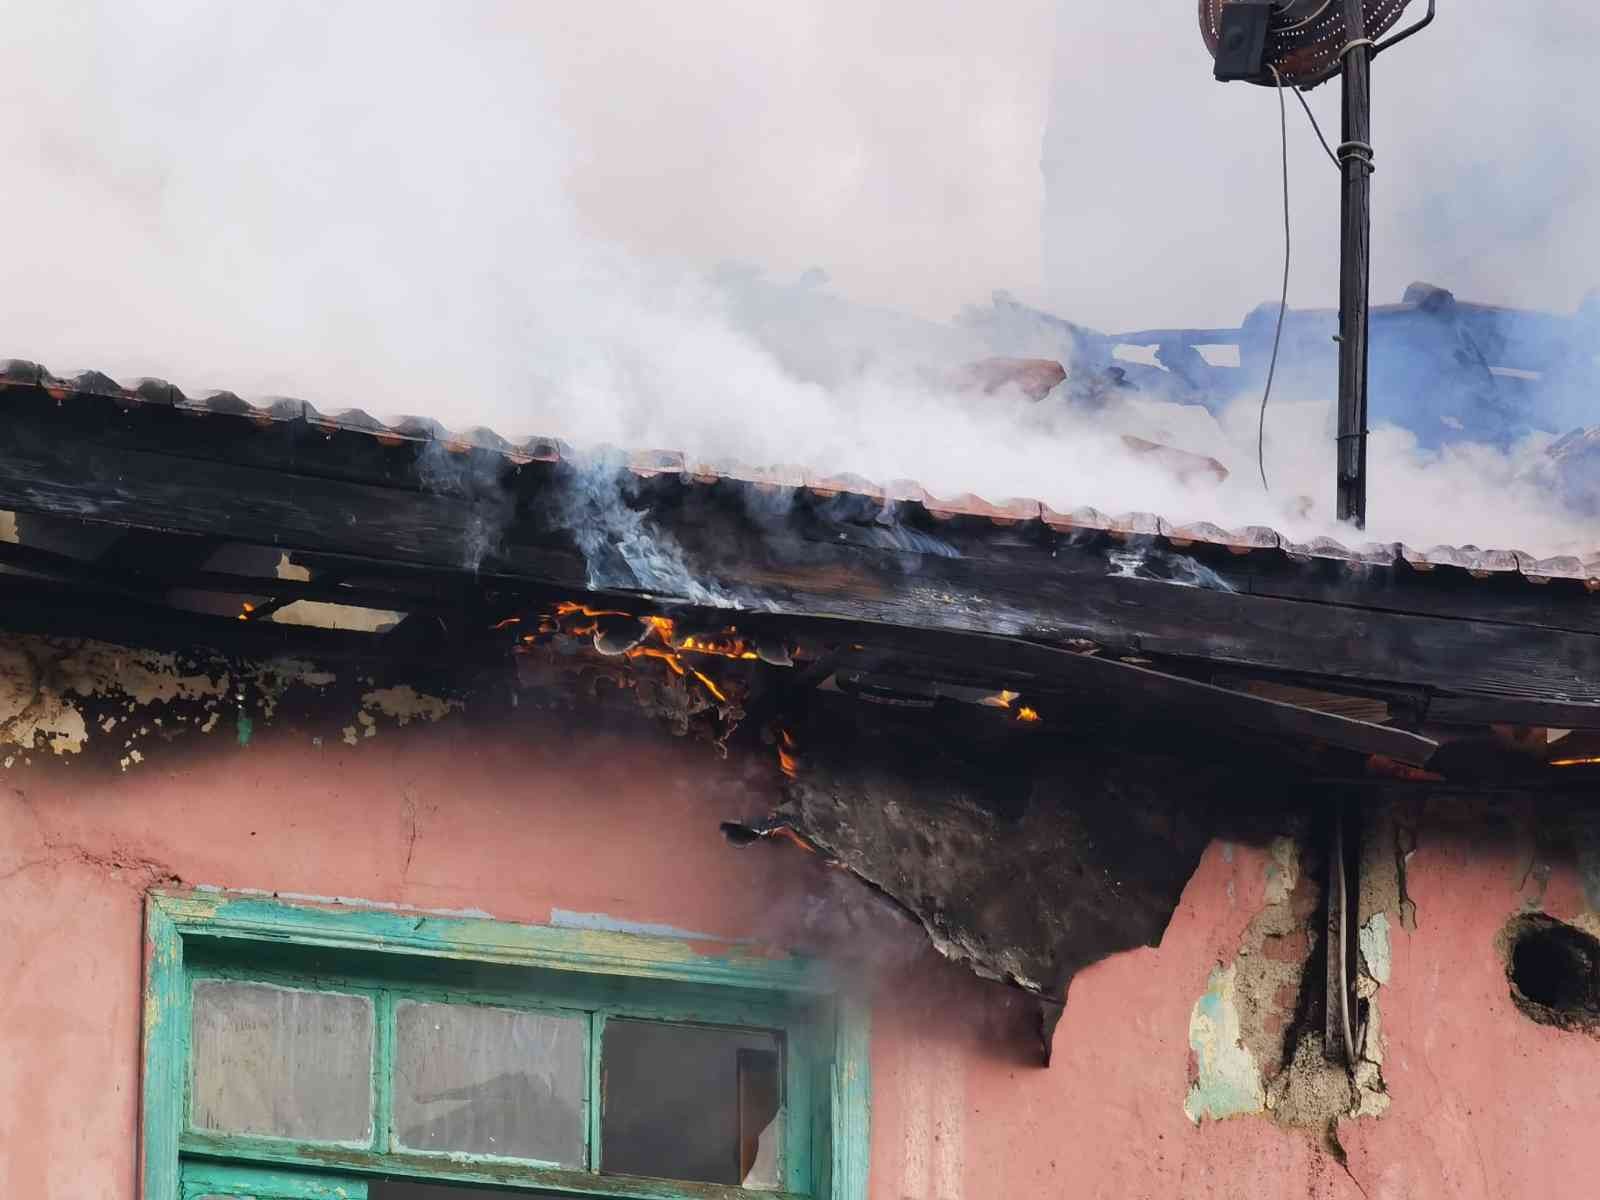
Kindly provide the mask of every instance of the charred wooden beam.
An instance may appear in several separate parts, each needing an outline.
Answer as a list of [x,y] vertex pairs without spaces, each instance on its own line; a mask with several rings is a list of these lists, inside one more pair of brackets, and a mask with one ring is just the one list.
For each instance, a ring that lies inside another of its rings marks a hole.
[[[1520,587],[1551,601],[1550,614],[1538,625],[1511,620],[1504,591],[1484,580],[1432,594],[1421,584],[1368,583],[1375,573],[1350,567],[1336,599],[1324,570],[1305,572],[1322,594],[1291,595],[1294,571],[1202,562],[1160,544],[1058,537],[1037,524],[1022,533],[959,521],[913,538],[857,509],[872,503],[857,496],[844,505],[799,497],[781,513],[760,511],[751,489],[730,481],[691,489],[673,476],[630,500],[681,547],[686,575],[713,583],[750,608],[785,618],[815,617],[960,635],[990,634],[1041,642],[1092,641],[1116,654],[1267,671],[1382,688],[1417,687],[1481,703],[1487,720],[1501,703],[1529,718],[1542,704],[1566,715],[1550,724],[1596,726],[1600,709],[1600,629],[1592,628],[1596,604],[1563,599],[1551,588]],[[507,589],[581,592],[595,588],[596,565],[575,547],[559,503],[567,469],[550,463],[496,463],[484,478],[450,479],[429,491],[413,464],[379,484],[325,473],[311,446],[252,465],[116,442],[112,426],[84,441],[68,425],[15,421],[0,429],[0,507],[50,513],[122,526],[244,541],[369,563],[376,572],[403,566]],[[691,596],[644,585],[625,571],[609,579],[612,591],[648,593],[652,603],[686,602]],[[178,416],[175,429],[192,429],[194,419]]]

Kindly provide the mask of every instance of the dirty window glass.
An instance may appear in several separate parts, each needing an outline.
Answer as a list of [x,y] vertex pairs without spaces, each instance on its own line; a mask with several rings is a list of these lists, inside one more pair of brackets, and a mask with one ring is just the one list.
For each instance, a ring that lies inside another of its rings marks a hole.
[[332,1142],[368,1142],[372,1134],[372,1079],[373,1005],[368,997],[220,980],[201,980],[193,984],[191,1126],[200,1129]]
[[782,1036],[766,1031],[720,1029],[616,1018],[605,1023],[602,1049],[603,1103],[601,1159],[604,1172],[736,1185],[769,1190],[780,1186],[779,1151],[782,1139]]
[[533,1160],[585,1167],[586,1019],[480,1006],[401,1001],[396,1007],[394,1119],[398,1143],[407,1149],[462,1152]]

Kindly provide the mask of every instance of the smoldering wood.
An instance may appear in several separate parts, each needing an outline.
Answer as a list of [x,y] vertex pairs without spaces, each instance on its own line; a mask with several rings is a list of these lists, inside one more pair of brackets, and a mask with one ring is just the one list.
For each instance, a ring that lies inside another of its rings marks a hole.
[[[1552,705],[1565,727],[1600,725],[1600,647],[1600,608],[1579,583],[1534,588],[1524,581],[1413,579],[1409,568],[1287,563],[1279,554],[1232,556],[1223,551],[1060,535],[1034,521],[1003,530],[970,518],[939,522],[847,495],[828,500],[800,492],[775,505],[734,481],[689,487],[673,476],[645,482],[626,503],[650,508],[651,520],[683,545],[686,569],[773,613],[1057,642],[1082,639],[1182,671],[1207,663],[1385,688],[1421,687],[1441,696],[1512,705],[1531,720],[1540,704]],[[70,415],[35,408],[0,431],[0,506],[146,530],[242,541],[365,562],[377,570],[403,566],[516,588],[574,593],[591,588],[591,566],[562,527],[559,500],[570,469],[546,462],[516,463],[482,450],[446,451],[430,444],[288,422],[264,430],[244,417],[140,412],[138,420],[74,402]],[[30,389],[11,387],[7,402],[28,411]],[[624,574],[614,584],[618,595],[645,589]],[[1211,586],[1189,586],[1182,573],[1199,568]]]

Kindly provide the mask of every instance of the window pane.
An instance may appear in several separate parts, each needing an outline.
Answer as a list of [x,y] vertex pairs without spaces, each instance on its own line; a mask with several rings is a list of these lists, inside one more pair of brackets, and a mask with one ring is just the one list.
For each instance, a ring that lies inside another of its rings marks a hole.
[[371,1139],[373,1010],[371,1000],[362,996],[298,990],[259,984],[203,979],[193,985],[191,1123],[194,1128],[321,1141],[367,1142]]
[[394,1122],[399,1144],[410,1149],[474,1153],[543,1161],[578,1167],[587,1165],[584,1120],[586,1018],[476,1006],[402,1001],[396,1007]]
[[782,1139],[781,1038],[771,1032],[697,1027],[633,1020],[609,1020],[604,1027],[603,1070],[602,1167],[607,1172],[775,1189],[780,1185],[778,1158]]

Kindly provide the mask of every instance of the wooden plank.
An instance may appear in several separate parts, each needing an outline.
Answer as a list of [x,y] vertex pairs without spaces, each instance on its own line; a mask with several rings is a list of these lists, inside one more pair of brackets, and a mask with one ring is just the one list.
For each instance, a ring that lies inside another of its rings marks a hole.
[[[919,653],[945,656],[947,660],[1033,675],[1047,691],[1064,689],[1113,701],[1129,701],[1169,717],[1186,717],[1204,725],[1225,725],[1277,737],[1314,740],[1362,754],[1382,754],[1411,765],[1424,766],[1439,746],[1434,740],[1414,733],[1228,689],[1118,661],[1024,641],[984,635],[940,636],[929,634],[916,639]],[[876,646],[896,644],[896,632],[887,630],[876,636],[868,635]]]
[[153,892],[151,902],[172,922],[179,936],[284,941],[341,950],[380,950],[449,959],[508,964],[543,969],[796,993],[825,993],[836,985],[820,965],[800,958],[776,958],[747,946],[700,943],[692,946],[679,940],[608,931],[517,924],[481,918],[410,912],[350,903],[289,903],[247,893]]
[[1529,699],[1488,696],[1439,695],[1430,699],[1425,713],[1428,723],[1472,725],[1501,724],[1570,729],[1600,729],[1600,705],[1564,704]]
[[831,1074],[831,1153],[829,1160],[831,1176],[826,1194],[830,1200],[866,1200],[869,1188],[871,1128],[870,1009],[866,1001],[848,992],[841,995],[836,1006],[836,1032]]
[[1536,585],[1516,574],[1478,579],[1459,571],[1418,572],[1408,568],[1350,568],[1341,564],[1303,565],[1297,570],[1284,565],[1258,566],[1246,561],[1242,570],[1227,563],[1215,564],[1220,575],[1242,590],[1256,595],[1370,609],[1381,612],[1463,618],[1600,635],[1600,593],[1590,591],[1580,580],[1556,580]]
[[[1004,564],[933,557],[912,559],[893,551],[836,553],[828,563],[755,563],[741,570],[753,596],[773,599],[781,609],[890,624],[1001,634],[1043,641],[1090,640],[1126,653],[1163,655],[1320,676],[1575,703],[1600,703],[1600,637],[1470,620],[1372,611],[1114,577],[1092,578],[1049,565],[1023,570]],[[739,564],[727,560],[708,574],[726,582]]]
[[443,606],[437,591],[430,595],[419,592],[286,579],[179,568],[172,572],[151,571],[144,566],[110,567],[102,560],[86,561],[23,544],[0,542],[0,564],[145,600],[157,600],[170,589],[183,588],[248,596],[272,595],[286,600],[303,599],[405,611]]
[[[1050,641],[1086,638],[1123,652],[1343,679],[1563,704],[1600,704],[1600,636],[1467,618],[1380,611],[1107,574],[1104,561],[1067,550],[980,561],[878,547],[826,545],[787,535],[787,526],[757,525],[740,508],[697,497],[693,504],[666,505],[658,518],[686,549],[685,570],[734,594],[750,610]],[[509,514],[497,503],[124,450],[116,452],[20,435],[0,429],[0,507],[41,511],[460,572],[472,568],[474,555],[464,550]],[[481,569],[524,585],[588,591],[590,569],[549,516],[534,514],[513,523],[481,561]],[[548,472],[530,470],[519,485],[534,492],[555,482]],[[615,580],[620,591],[637,585],[625,572]]]
[[179,1141],[183,1120],[184,1073],[187,1057],[185,982],[182,940],[176,923],[164,905],[153,895],[146,898],[145,915],[143,1020],[142,1025],[142,1082],[140,1124],[140,1195],[146,1200],[179,1200]]
[[242,1200],[367,1200],[367,1181],[346,1175],[313,1174],[204,1162],[191,1162],[185,1165],[183,1173],[183,1200],[198,1200],[202,1197],[238,1197]]

